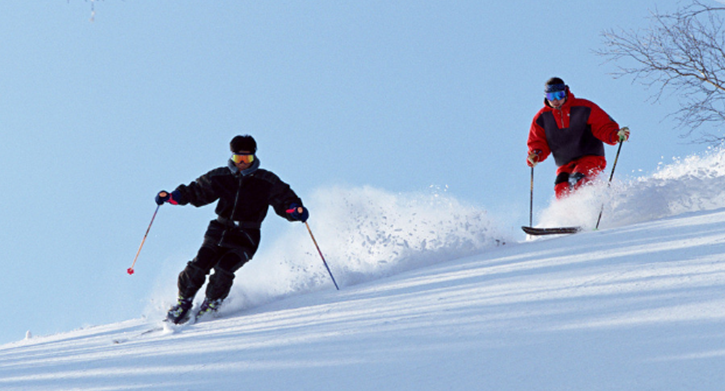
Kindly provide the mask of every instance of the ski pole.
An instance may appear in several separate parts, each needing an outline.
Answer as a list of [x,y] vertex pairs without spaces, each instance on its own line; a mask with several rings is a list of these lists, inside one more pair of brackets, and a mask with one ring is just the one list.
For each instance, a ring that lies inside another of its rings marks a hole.
[[127,273],[131,276],[134,272],[134,267],[139,255],[142,248],[144,244],[156,215],[161,205],[157,205],[157,207],[153,215],[150,223],[147,229],[140,246],[134,259],[131,267],[127,269]]
[[534,187],[534,168],[532,165],[531,170],[531,174],[530,195],[530,207],[529,222],[529,226],[532,227],[533,225],[532,221],[533,219],[533,199],[534,195],[533,191]]
[[[624,141],[620,141],[619,144],[615,159],[613,165],[608,184],[608,188],[611,184],[617,163],[621,150],[623,142]],[[598,217],[596,225],[595,230],[598,229],[601,220],[604,207],[604,203],[603,203]]]
[[337,290],[339,290],[339,288],[329,267],[317,243],[308,223],[305,220],[305,224],[314,244],[315,245],[324,265],[328,272]]

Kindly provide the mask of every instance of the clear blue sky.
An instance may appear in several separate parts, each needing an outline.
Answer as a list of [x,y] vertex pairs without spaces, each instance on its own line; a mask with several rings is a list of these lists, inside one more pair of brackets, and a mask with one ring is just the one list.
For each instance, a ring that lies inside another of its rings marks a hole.
[[[650,9],[670,7],[650,1],[613,0],[608,2],[556,1],[315,1],[215,2],[58,0],[49,2],[3,2],[0,6],[0,163],[4,180],[0,197],[2,317],[0,343],[22,339],[26,330],[44,334],[139,317],[164,264],[177,272],[194,255],[214,208],[161,208],[132,277],[126,274],[154,210],[153,194],[189,181],[227,161],[229,140],[236,134],[250,133],[258,140],[261,165],[278,173],[303,197],[325,186],[371,186],[393,192],[428,191],[430,186],[447,187],[449,194],[485,209],[513,228],[528,222],[529,169],[525,164],[527,130],[533,116],[542,104],[542,85],[550,76],[562,76],[577,96],[594,100],[621,124],[632,128],[632,140],[624,146],[617,171],[622,176],[652,173],[660,162],[702,150],[703,146],[684,143],[666,114],[678,108],[673,98],[654,105],[646,101],[651,93],[640,85],[610,77],[614,67],[592,52],[602,46],[601,31],[611,28],[645,28]],[[549,161],[536,167],[535,205],[542,206],[551,199],[555,166]],[[264,234],[272,237],[280,223],[269,223]],[[612,159],[616,148],[607,147]]]

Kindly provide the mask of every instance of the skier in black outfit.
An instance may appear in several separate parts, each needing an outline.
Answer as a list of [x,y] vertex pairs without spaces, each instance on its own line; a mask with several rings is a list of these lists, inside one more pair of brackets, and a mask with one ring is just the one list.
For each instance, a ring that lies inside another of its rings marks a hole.
[[202,244],[195,258],[189,262],[178,278],[179,295],[177,304],[168,311],[167,320],[176,324],[187,321],[194,297],[213,268],[214,272],[209,278],[205,298],[195,319],[207,313],[216,312],[224,299],[228,296],[237,270],[250,260],[257,250],[260,240],[260,228],[270,205],[276,213],[290,221],[306,221],[309,213],[293,190],[272,172],[259,168],[260,162],[256,155],[257,146],[252,136],[235,136],[230,143],[232,154],[227,166],[214,169],[187,185],[180,185],[173,192],[160,191],[155,198],[157,204],[170,203],[176,205],[190,204],[199,207],[218,201],[215,211],[218,217],[210,222]]

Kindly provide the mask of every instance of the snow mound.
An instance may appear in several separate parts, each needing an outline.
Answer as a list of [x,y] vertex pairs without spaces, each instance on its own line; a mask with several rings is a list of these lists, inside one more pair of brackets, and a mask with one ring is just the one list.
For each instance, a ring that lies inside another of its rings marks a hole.
[[603,178],[582,189],[567,199],[554,202],[540,213],[539,226],[553,227],[578,225],[588,229],[594,229],[600,210],[602,214],[600,228],[619,227],[678,215],[683,213],[712,210],[725,207],[725,152],[721,149],[713,149],[701,155],[693,155],[683,159],[675,159],[673,163],[666,165],[662,164],[654,174],[642,177],[620,180],[615,177],[610,187]]
[[[489,218],[485,210],[464,203],[436,189],[429,192],[395,194],[371,187],[359,187],[347,188],[338,186],[319,190],[306,202],[315,215],[307,222],[338,284],[343,287],[377,279],[406,271],[479,253],[514,240],[496,229],[497,224]],[[236,274],[238,282],[233,288],[227,308],[240,309],[258,305],[290,295],[332,287],[332,281],[307,230],[295,225],[290,227],[276,242],[263,245],[255,259]]]

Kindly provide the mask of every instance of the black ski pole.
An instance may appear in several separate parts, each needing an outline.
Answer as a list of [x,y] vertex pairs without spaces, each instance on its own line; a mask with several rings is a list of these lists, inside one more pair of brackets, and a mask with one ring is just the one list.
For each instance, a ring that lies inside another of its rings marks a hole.
[[534,195],[533,191],[534,187],[534,168],[532,165],[531,169],[531,173],[530,194],[530,207],[529,226],[532,227],[533,225],[533,221],[532,223],[533,217],[533,199]]
[[[620,153],[622,147],[623,141],[620,141],[616,156],[612,168],[608,184],[608,188],[611,184],[617,163]],[[598,229],[601,219],[604,207],[604,203],[603,203],[598,217],[596,225],[595,230]]]

